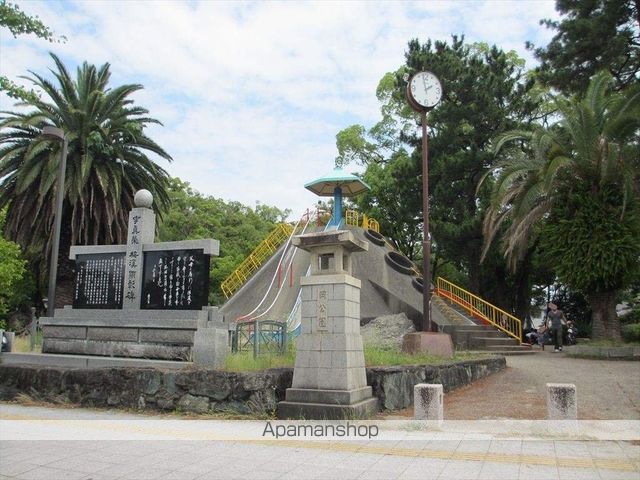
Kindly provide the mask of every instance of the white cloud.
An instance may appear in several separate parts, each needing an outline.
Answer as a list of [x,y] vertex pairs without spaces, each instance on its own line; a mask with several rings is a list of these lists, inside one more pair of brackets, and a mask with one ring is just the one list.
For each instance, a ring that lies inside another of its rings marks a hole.
[[[102,1],[24,2],[22,9],[37,16],[68,40],[62,45],[22,36],[16,42],[5,32],[0,33],[0,72],[14,78],[30,69],[44,73],[52,65],[46,51],[53,50],[70,66],[86,60],[94,64],[111,63],[113,83],[141,83],[146,87],[134,97],[166,126],[150,128],[150,134],[173,156],[174,162],[166,168],[204,193],[254,206],[255,201],[295,210],[296,215],[318,199],[303,188],[303,184],[331,170],[335,155],[335,133],[354,122],[370,126],[377,121],[379,108],[374,92],[383,74],[402,65],[407,42],[410,38],[448,40],[451,34],[465,34],[468,41],[482,41],[517,51],[530,62],[532,55],[523,48],[526,39],[543,46],[552,35],[537,23],[542,18],[555,16],[553,1],[474,1],[452,0],[421,2],[192,2],[166,1],[156,2]],[[7,109],[11,101],[0,96],[0,108]]]

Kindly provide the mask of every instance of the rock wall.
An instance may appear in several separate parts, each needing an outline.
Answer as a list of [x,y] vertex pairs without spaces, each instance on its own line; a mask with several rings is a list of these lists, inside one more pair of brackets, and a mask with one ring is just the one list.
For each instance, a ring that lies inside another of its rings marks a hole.
[[[84,406],[132,408],[154,410],[176,410],[199,413],[226,411],[255,414],[269,414],[275,410],[278,401],[284,400],[286,388],[292,386],[293,368],[273,369],[262,372],[251,372],[239,373],[211,370],[185,370],[175,371],[141,368],[71,369],[8,365],[0,367],[0,400],[11,400],[19,393],[26,393],[34,398],[47,401],[76,403]],[[413,386],[418,383],[442,383],[445,393],[501,370],[507,366],[504,357],[470,361],[437,366],[419,366],[375,367],[367,369],[367,380],[379,402],[380,408],[390,410],[405,408],[412,404]]]
[[497,357],[488,359],[462,362],[447,365],[431,366],[419,365],[409,366],[375,367],[367,368],[367,383],[372,386],[373,393],[379,400],[381,410],[394,410],[406,408],[413,404],[413,386],[419,383],[427,383],[442,384],[444,392],[451,391],[506,368],[506,361],[504,357]]

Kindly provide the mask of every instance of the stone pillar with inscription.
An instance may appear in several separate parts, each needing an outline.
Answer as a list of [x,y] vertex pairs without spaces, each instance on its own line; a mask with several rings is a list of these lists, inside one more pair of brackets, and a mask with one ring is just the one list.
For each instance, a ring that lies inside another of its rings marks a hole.
[[377,412],[377,401],[372,395],[371,385],[367,387],[362,338],[360,332],[360,281],[351,275],[351,253],[368,250],[368,244],[355,238],[350,231],[333,231],[308,234],[294,237],[293,244],[309,252],[311,257],[311,276],[301,278],[302,300],[302,320],[301,333],[297,339],[296,359],[292,387],[286,390],[286,401],[278,403],[278,418],[328,419],[365,418]]
[[[134,200],[135,206],[129,214],[127,245],[72,246],[69,257],[76,262],[76,273],[73,305],[56,310],[53,318],[44,317],[39,320],[43,330],[43,352],[92,356],[88,362],[96,364],[98,356],[144,359],[191,361],[200,366],[214,367],[222,364],[229,348],[221,339],[227,339],[227,327],[221,314],[214,308],[208,306],[210,257],[219,253],[219,241],[212,239],[190,240],[154,243],[155,217],[152,207],[153,198],[150,192],[143,190],[136,193]],[[104,358],[99,364],[106,365]]]
[[154,242],[155,234],[155,215],[152,209],[152,198],[150,193],[145,190],[137,191],[134,201],[136,207],[132,209],[129,215],[128,230],[125,265],[125,292],[122,306],[123,310],[140,309],[140,294],[142,285],[143,267],[143,244],[150,244]]

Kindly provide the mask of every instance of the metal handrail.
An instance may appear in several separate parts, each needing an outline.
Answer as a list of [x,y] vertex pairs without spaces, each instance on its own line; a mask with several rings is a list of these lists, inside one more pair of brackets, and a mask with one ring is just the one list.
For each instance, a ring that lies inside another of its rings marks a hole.
[[374,219],[369,217],[365,214],[361,214],[355,210],[346,210],[345,215],[345,224],[353,226],[358,226],[364,229],[370,229],[375,231],[379,233],[380,227],[378,221]]
[[438,276],[436,283],[436,293],[441,296],[450,300],[463,308],[472,316],[479,318],[483,320],[521,342],[522,340],[522,321],[509,313],[458,286]]
[[221,288],[223,293],[227,299],[241,287],[248,279],[254,273],[259,269],[266,259],[270,257],[291,234],[293,230],[293,226],[285,223],[280,223],[247,257],[221,284]]

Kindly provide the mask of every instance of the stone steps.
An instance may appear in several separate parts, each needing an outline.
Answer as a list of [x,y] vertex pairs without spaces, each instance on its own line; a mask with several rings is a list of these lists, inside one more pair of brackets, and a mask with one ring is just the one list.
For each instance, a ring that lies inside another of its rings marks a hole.
[[470,350],[469,353],[484,354],[490,353],[492,354],[505,356],[526,355],[533,355],[538,353],[538,351],[524,347],[523,349],[519,350]]
[[517,340],[491,325],[480,324],[480,321],[469,316],[467,312],[461,307],[445,299],[439,304],[444,306],[444,308],[454,311],[453,315],[461,314],[476,324],[474,325],[447,325],[443,327],[443,331],[450,334],[456,348],[460,350],[468,350],[481,352],[485,353],[489,352],[504,355],[513,355],[532,354],[537,352],[526,345],[521,345]]
[[519,346],[519,344],[516,340],[511,337],[507,337],[485,336],[481,337],[477,336],[471,337],[473,343],[475,343],[489,347],[514,346]]

